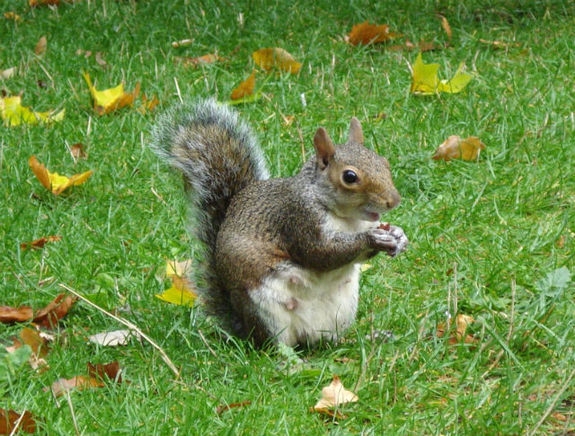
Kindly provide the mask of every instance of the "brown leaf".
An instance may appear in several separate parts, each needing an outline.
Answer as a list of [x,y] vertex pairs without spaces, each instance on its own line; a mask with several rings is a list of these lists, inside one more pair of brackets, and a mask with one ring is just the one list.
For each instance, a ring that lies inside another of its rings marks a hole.
[[87,153],[86,153],[84,144],[80,143],[75,143],[77,144],[72,145],[70,149],[71,155],[76,159],[86,159],[87,157]]
[[21,322],[31,320],[33,317],[33,311],[31,307],[27,306],[23,306],[16,308],[11,307],[7,306],[0,306],[0,323],[6,323]]
[[37,324],[44,327],[52,328],[57,324],[58,320],[64,317],[68,312],[70,308],[74,303],[76,301],[77,297],[62,293],[55,298],[48,306],[38,312],[33,320]]
[[202,56],[196,57],[176,57],[175,60],[182,63],[185,67],[197,67],[200,65],[211,64],[221,60],[221,58],[215,53],[209,53],[211,54],[206,54]]
[[224,404],[217,406],[216,411],[217,414],[220,415],[224,412],[233,408],[240,408],[251,404],[251,400],[247,400],[245,401],[236,403]]
[[39,249],[43,248],[46,243],[59,241],[62,239],[61,236],[52,235],[52,236],[43,237],[30,242],[21,243],[20,246],[21,250],[25,250],[30,248],[33,249]]
[[[478,342],[478,339],[473,336],[468,334],[466,336],[466,331],[469,324],[476,322],[472,316],[463,314],[458,314],[455,319],[455,330],[451,332],[451,334],[447,342],[452,345],[459,343],[463,340],[463,342],[469,344]],[[438,323],[436,331],[436,336],[440,338],[444,337],[447,330],[449,330],[450,326],[443,323]]]
[[[16,431],[21,430],[28,433],[34,433],[36,430],[36,425],[35,418],[28,410],[21,413],[16,412],[13,410],[0,409],[0,435],[10,435],[15,434]],[[15,426],[18,422],[18,427]]]
[[35,47],[34,51],[36,55],[41,55],[45,53],[47,48],[47,40],[46,36],[42,36],[38,41]]
[[60,4],[60,0],[29,0],[29,3],[30,7],[47,6],[57,6]]
[[313,407],[314,411],[321,413],[329,414],[330,416],[334,416],[330,409],[334,408],[342,404],[353,402],[357,402],[359,398],[352,392],[346,389],[337,375],[334,375],[331,383],[322,389],[322,396],[318,403]]
[[460,136],[452,135],[445,140],[437,149],[432,157],[435,161],[441,159],[447,161],[458,158],[469,161],[474,161],[479,157],[480,151],[486,148],[485,144],[477,137],[469,137],[463,140]]
[[[106,385],[101,381],[91,377],[81,376],[75,376],[74,378],[68,379],[61,378],[57,380],[52,384],[50,388],[55,396],[59,396],[69,391],[74,389],[78,390],[82,390],[97,387],[102,387]],[[44,390],[47,391],[46,387]]]
[[366,22],[359,24],[353,26],[348,38],[349,43],[353,45],[361,44],[366,45],[372,43],[377,43],[384,42],[402,35],[390,31],[388,25],[380,25],[370,24],[367,20]]
[[93,364],[89,362],[87,364],[88,372],[90,377],[104,381],[108,380],[117,382],[118,383],[122,383],[122,379],[121,375],[122,371],[118,361],[116,361],[106,364]]
[[451,42],[452,34],[452,32],[448,21],[446,17],[442,15],[438,15],[441,21],[441,25],[445,32],[446,32],[448,39],[449,42]]
[[255,87],[255,71],[253,71],[250,76],[231,92],[231,100],[238,100],[253,94]]
[[23,343],[30,346],[34,354],[39,357],[43,357],[47,355],[48,349],[48,341],[40,336],[40,334],[38,331],[28,327],[24,327],[21,331],[19,335]]

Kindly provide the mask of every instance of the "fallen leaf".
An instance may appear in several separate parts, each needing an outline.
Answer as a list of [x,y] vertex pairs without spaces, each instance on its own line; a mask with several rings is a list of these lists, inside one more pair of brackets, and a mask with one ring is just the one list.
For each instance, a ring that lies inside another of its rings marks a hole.
[[41,55],[45,53],[47,48],[47,40],[46,36],[42,36],[38,41],[35,47],[34,51],[36,55]]
[[0,435],[10,435],[15,434],[19,429],[27,433],[35,433],[36,429],[36,418],[28,410],[21,413],[12,410],[0,409]]
[[191,66],[194,67],[201,65],[212,64],[222,59],[218,55],[214,53],[209,53],[211,54],[206,54],[202,56],[196,57],[176,57],[175,59],[182,64],[187,67]]
[[159,101],[155,96],[151,99],[149,101],[145,93],[142,96],[142,102],[140,106],[137,110],[141,113],[144,114],[149,111],[153,110],[159,103]]
[[58,195],[70,187],[79,185],[85,183],[88,178],[93,174],[92,170],[79,174],[74,175],[70,177],[62,176],[57,173],[52,173],[47,170],[44,165],[39,162],[35,156],[31,156],[29,160],[29,165],[35,175],[44,187],[52,192],[53,194]]
[[251,400],[247,400],[245,401],[236,403],[224,404],[217,406],[216,411],[217,414],[220,415],[224,412],[234,408],[239,408],[244,407],[251,404]]
[[485,144],[477,137],[472,136],[464,139],[456,135],[451,135],[437,148],[432,158],[437,161],[441,159],[447,161],[460,158],[467,161],[472,161],[477,160],[481,151],[486,148]]
[[353,26],[348,38],[349,43],[353,45],[361,44],[366,45],[372,43],[378,43],[385,42],[391,39],[401,36],[401,35],[390,31],[388,25],[380,25],[370,24],[367,20],[366,22],[359,24]]
[[43,248],[46,243],[59,241],[61,240],[61,236],[52,235],[52,236],[43,237],[30,242],[21,243],[20,246],[21,250],[32,249],[39,249]]
[[[466,331],[469,324],[473,323],[475,321],[473,317],[469,315],[462,314],[458,314],[455,319],[455,331],[452,330],[451,334],[447,342],[452,345],[459,343],[463,340],[466,344],[477,343],[478,339],[473,336],[468,334],[466,336]],[[439,323],[437,326],[436,333],[437,337],[442,338],[450,327],[449,324]]]
[[172,276],[172,286],[160,294],[154,295],[158,298],[162,300],[173,304],[193,307],[194,302],[197,297],[197,295],[192,284],[189,279],[177,276]]
[[60,0],[29,0],[29,3],[30,7],[47,6],[57,6],[60,4]]
[[424,64],[420,52],[412,68],[412,82],[410,91],[417,95],[433,95],[441,92],[454,93],[461,92],[467,85],[472,78],[471,75],[463,72],[464,64],[462,63],[451,80],[439,80],[437,74],[439,68],[439,64]]
[[6,19],[15,21],[16,22],[21,22],[22,20],[21,16],[12,11],[8,11],[3,14]]
[[193,43],[193,39],[182,39],[184,40],[176,41],[172,42],[171,44],[173,48],[178,48],[188,46],[192,44]]
[[13,353],[14,352],[24,345],[29,346],[32,352],[28,360],[31,367],[36,370],[42,368],[43,370],[47,369],[47,362],[44,358],[47,354],[49,348],[47,339],[41,336],[40,332],[30,328],[26,327],[21,330],[18,338],[13,338],[14,345],[6,348],[9,353]]
[[52,328],[57,324],[58,320],[64,317],[77,299],[77,297],[63,293],[58,295],[55,299],[44,308],[37,313],[33,320],[35,323],[43,327]]
[[99,91],[94,87],[88,73],[84,72],[83,75],[88,85],[94,104],[94,110],[100,115],[107,114],[113,111],[129,105],[131,106],[139,93],[140,87],[139,83],[136,84],[133,92],[129,93],[125,93],[123,84],[105,90]]
[[337,375],[334,375],[331,383],[322,389],[321,398],[313,408],[316,412],[324,413],[329,409],[338,407],[339,405],[351,402],[357,402],[359,398],[352,392],[346,389]]
[[88,373],[91,378],[102,380],[104,382],[108,380],[113,381],[117,383],[122,383],[122,376],[121,378],[122,369],[121,369],[118,361],[116,361],[106,364],[93,364],[89,362],[87,363]]
[[4,97],[0,98],[0,115],[3,120],[5,125],[10,126],[16,126],[22,123],[29,124],[36,124],[40,122],[44,122],[46,123],[60,121],[64,118],[65,110],[63,109],[55,114],[55,111],[43,112],[33,112],[28,108],[21,105],[21,96],[15,96],[13,97]]
[[254,90],[255,86],[255,71],[253,71],[250,76],[231,92],[231,100],[239,100],[249,96],[253,95]]
[[107,66],[107,62],[103,59],[103,55],[102,52],[96,52],[95,56],[95,60],[100,66],[105,67]]
[[519,43],[512,42],[508,42],[496,41],[498,40],[492,41],[483,39],[479,39],[480,43],[491,45],[493,48],[500,49],[512,47],[519,47],[522,45]]
[[[92,377],[82,376],[76,376],[70,379],[61,378],[57,380],[52,384],[50,388],[54,396],[58,397],[74,389],[77,390],[82,390],[97,387],[102,387],[106,385],[103,381],[96,379]],[[44,390],[47,391],[46,387]]]
[[76,159],[86,159],[87,157],[87,153],[86,153],[84,144],[80,143],[76,143],[70,147],[70,152],[73,158]]
[[12,67],[4,70],[0,70],[0,79],[4,80],[8,79],[12,77],[16,74],[17,70],[17,68],[16,67]]
[[21,322],[31,320],[33,317],[33,309],[28,306],[23,306],[16,308],[11,307],[7,306],[0,306],[0,323],[6,323]]
[[275,48],[264,48],[253,52],[252,56],[256,64],[266,71],[277,69],[288,72],[292,74],[296,74],[300,71],[302,64],[296,61],[290,53],[281,48],[273,47]]
[[448,21],[446,17],[442,15],[438,15],[441,21],[441,25],[445,32],[446,32],[448,39],[449,42],[451,42],[452,37],[452,33],[451,28]]
[[133,337],[137,338],[139,341],[140,337],[139,334],[135,331],[125,329],[123,330],[118,330],[100,333],[93,335],[89,337],[90,342],[100,345],[105,346],[110,346],[112,347],[122,345],[127,345],[130,339]]

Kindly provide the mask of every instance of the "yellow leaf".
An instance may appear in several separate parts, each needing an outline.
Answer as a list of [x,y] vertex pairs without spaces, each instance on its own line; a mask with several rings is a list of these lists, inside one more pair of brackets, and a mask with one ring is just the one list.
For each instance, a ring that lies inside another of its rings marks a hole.
[[456,135],[452,135],[445,140],[437,149],[432,158],[437,161],[441,159],[447,161],[460,158],[464,160],[471,161],[477,160],[481,150],[486,148],[485,144],[477,137],[472,136],[464,139]]
[[266,71],[276,69],[294,74],[298,73],[301,68],[302,64],[296,61],[295,60],[292,55],[282,48],[273,47],[275,48],[265,48],[255,51],[252,56],[256,64]]
[[12,11],[7,11],[9,12],[4,12],[4,14],[3,14],[6,19],[15,21],[16,22],[21,22],[22,20],[21,16]]
[[83,75],[88,85],[94,104],[94,110],[100,115],[107,114],[115,110],[119,109],[128,105],[132,105],[135,98],[138,96],[140,87],[138,82],[136,85],[133,92],[129,93],[125,93],[123,84],[105,90],[99,91],[94,87],[88,73],[84,72]]
[[35,156],[31,156],[29,160],[29,164],[34,174],[45,188],[50,190],[53,194],[58,195],[70,187],[82,184],[93,174],[92,170],[79,174],[77,174],[71,177],[62,176],[57,173],[52,173],[47,170],[44,165],[39,162]]
[[8,126],[16,126],[23,123],[28,124],[36,124],[40,122],[50,123],[48,122],[60,121],[64,118],[65,110],[55,113],[54,111],[44,112],[33,112],[28,108],[21,105],[21,96],[16,96],[12,97],[4,97],[0,98],[0,117],[4,120],[4,124]]
[[412,82],[410,91],[415,94],[420,95],[430,95],[442,92],[453,93],[461,92],[467,85],[473,76],[462,71],[464,64],[461,64],[452,79],[448,81],[444,80],[440,81],[437,76],[437,72],[439,68],[439,63],[427,64],[423,63],[421,52],[412,67]]
[[189,280],[185,278],[174,275],[172,277],[172,286],[160,294],[154,295],[158,298],[162,300],[173,304],[187,306],[193,306],[195,300],[197,295],[193,289],[193,286]]
[[231,92],[231,100],[239,100],[252,95],[254,91],[255,87],[255,71],[253,71],[250,76]]
[[349,402],[357,402],[359,398],[356,394],[346,389],[337,375],[334,375],[331,383],[322,389],[321,399],[316,404],[313,409],[318,412],[323,413],[328,413],[327,410]]
[[367,20],[366,22],[359,24],[353,26],[348,38],[349,43],[353,45],[363,44],[366,45],[372,43],[377,43],[384,42],[402,35],[400,35],[389,31],[389,25],[380,25],[370,24]]

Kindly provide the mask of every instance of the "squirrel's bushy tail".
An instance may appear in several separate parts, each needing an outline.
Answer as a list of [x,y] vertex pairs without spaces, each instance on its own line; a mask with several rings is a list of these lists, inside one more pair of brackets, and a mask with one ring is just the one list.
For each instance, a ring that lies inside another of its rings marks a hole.
[[187,187],[191,189],[191,210],[194,220],[192,230],[204,246],[205,262],[201,278],[206,288],[203,293],[208,312],[218,315],[223,315],[229,305],[227,296],[214,272],[214,254],[217,235],[232,197],[249,184],[269,177],[260,148],[247,125],[240,121],[236,112],[210,98],[193,104],[181,104],[160,117],[153,132],[152,146],[155,152],[183,173]]

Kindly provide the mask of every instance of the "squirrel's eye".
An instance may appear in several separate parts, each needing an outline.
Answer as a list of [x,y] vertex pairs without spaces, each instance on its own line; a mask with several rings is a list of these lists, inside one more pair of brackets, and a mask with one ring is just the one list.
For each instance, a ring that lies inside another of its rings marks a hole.
[[358,180],[358,176],[357,175],[354,171],[350,170],[345,170],[342,177],[344,182],[348,184],[354,183]]

